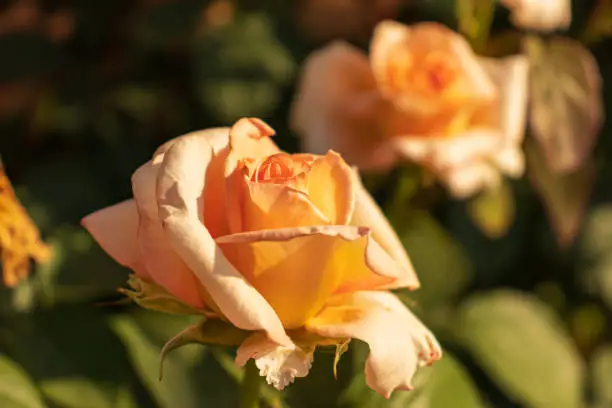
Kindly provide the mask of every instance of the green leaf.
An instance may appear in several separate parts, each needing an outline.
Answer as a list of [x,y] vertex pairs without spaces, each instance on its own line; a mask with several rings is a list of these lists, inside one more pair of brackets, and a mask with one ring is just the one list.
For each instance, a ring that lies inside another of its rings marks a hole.
[[583,280],[588,291],[598,294],[612,311],[612,206],[606,205],[595,209],[589,213],[585,225],[583,237],[581,244],[581,252],[585,257],[584,273],[580,275],[585,279]]
[[202,102],[222,123],[231,123],[241,117],[248,116],[267,117],[277,108],[281,97],[281,88],[293,78],[296,67],[288,51],[276,37],[272,29],[272,24],[264,14],[253,13],[240,16],[232,22],[202,36],[196,44],[194,59],[194,70],[197,74],[196,85]]
[[183,347],[167,356],[164,365],[164,377],[161,382],[158,377],[161,351],[164,344],[177,332],[195,322],[197,318],[170,315],[152,312],[142,309],[131,315],[122,315],[111,318],[111,326],[123,341],[129,351],[134,367],[145,387],[149,390],[159,406],[163,408],[198,408],[202,406],[237,406],[238,400],[236,393],[237,387],[235,383],[207,352],[208,348],[199,344],[188,347]]
[[583,406],[582,396],[584,381],[584,366],[575,346],[550,308],[535,298],[517,292],[507,291],[497,291],[480,295],[476,295],[464,302],[460,307],[458,325],[463,342],[486,371],[509,396],[532,408],[578,408]]
[[492,0],[455,0],[456,13],[460,32],[465,36],[477,52],[483,51],[488,39],[489,33],[493,19],[495,8],[495,2]]
[[502,181],[500,185],[487,189],[471,199],[468,205],[468,213],[474,222],[486,236],[493,239],[502,237],[506,234],[513,222],[515,214],[515,205],[511,187],[507,182]]
[[595,352],[591,360],[591,372],[593,383],[592,383],[594,399],[596,404],[595,408],[602,408],[612,406],[612,388],[610,385],[612,377],[612,345],[609,344],[602,347]]
[[576,41],[566,38],[557,37],[546,40],[531,36],[525,39],[523,47],[530,61],[530,105],[531,111],[529,116],[531,129],[543,152],[549,168],[556,173],[574,172],[581,168],[588,158],[599,134],[603,119],[603,107],[600,72],[596,61],[590,51]]
[[38,390],[23,368],[6,356],[0,354],[0,405],[4,408],[44,408],[45,406]]
[[22,316],[8,323],[8,335],[2,345],[13,359],[21,364],[39,386],[44,397],[53,408],[116,408],[120,394],[125,392],[126,387],[131,387],[135,378],[123,346],[117,337],[110,331],[102,314],[79,304],[78,307],[63,306],[47,311],[36,312],[28,316]]
[[578,170],[568,173],[561,174],[553,171],[547,164],[538,146],[531,140],[527,140],[525,144],[525,150],[527,162],[529,179],[536,192],[540,197],[546,211],[549,222],[559,245],[564,248],[572,244],[581,227],[595,177],[596,170],[591,160]]

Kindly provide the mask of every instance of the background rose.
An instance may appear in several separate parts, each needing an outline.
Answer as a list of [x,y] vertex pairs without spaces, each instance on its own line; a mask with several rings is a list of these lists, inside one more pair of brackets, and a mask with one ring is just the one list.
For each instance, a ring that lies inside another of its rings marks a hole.
[[345,43],[337,42],[312,55],[305,65],[298,95],[293,108],[292,125],[301,134],[304,148],[318,153],[330,148],[337,150],[350,162],[366,170],[386,170],[400,158],[418,162],[434,171],[456,196],[465,197],[499,180],[499,171],[512,176],[520,176],[524,170],[524,161],[520,148],[524,129],[527,77],[527,62],[523,56],[515,56],[498,59],[476,57],[462,37],[451,30],[435,23],[420,23],[410,27],[388,21],[379,24],[372,39],[370,60],[357,49]]
[[502,0],[499,2],[511,10],[511,22],[518,27],[526,29],[532,29],[544,31],[551,31],[559,29],[566,29],[570,26],[572,17],[571,0]]
[[183,302],[195,308],[206,310],[244,330],[259,331],[245,341],[239,349],[236,362],[241,365],[253,357],[269,382],[280,388],[308,372],[313,350],[297,349],[285,330],[303,328],[324,337],[362,339],[370,344],[371,355],[366,368],[368,385],[386,397],[396,388],[410,388],[410,381],[418,365],[439,358],[440,349],[432,335],[393,295],[382,290],[404,287],[417,288],[418,281],[407,256],[395,234],[354,173],[338,154],[330,151],[324,156],[305,154],[290,155],[281,152],[269,138],[274,132],[269,126],[257,119],[242,119],[230,130],[222,128],[193,133],[170,141],[158,149],[151,160],[136,171],[132,179],[134,199],[97,212],[85,218],[83,224],[107,252],[122,264],[131,268],[144,280],[156,283]]

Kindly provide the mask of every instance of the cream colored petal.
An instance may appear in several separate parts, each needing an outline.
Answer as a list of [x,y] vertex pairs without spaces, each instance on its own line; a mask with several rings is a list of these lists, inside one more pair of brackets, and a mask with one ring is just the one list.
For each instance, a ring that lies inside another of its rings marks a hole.
[[83,218],[81,223],[98,243],[102,248],[107,253],[120,264],[132,269],[138,275],[145,278],[150,278],[147,273],[140,255],[137,238],[138,220],[138,214],[134,200],[127,200],[111,206],[97,211]]
[[205,189],[209,164],[213,158],[213,149],[208,139],[186,138],[177,141],[166,151],[157,182],[157,198],[160,220],[173,249],[185,262],[193,272],[229,321],[238,327],[247,330],[265,330],[272,341],[288,346],[293,344],[285,332],[279,318],[265,299],[244,278],[225,257],[209,232],[202,223],[201,215],[205,211],[202,193]]
[[514,177],[520,177],[524,172],[525,162],[521,147],[524,138],[526,121],[528,93],[528,76],[529,66],[527,57],[519,55],[499,59],[483,58],[478,59],[499,90],[499,117],[501,130],[503,135],[501,148],[498,153],[494,156],[498,166],[504,173]]
[[458,199],[465,199],[486,188],[498,185],[501,181],[501,175],[498,169],[492,163],[485,161],[476,161],[467,165],[452,168],[441,174],[441,181],[445,184],[452,196]]
[[402,268],[404,273],[394,284],[393,288],[407,287],[414,289],[418,288],[420,284],[411,262],[403,246],[396,233],[379,207],[363,185],[356,169],[354,169],[354,175],[356,186],[356,201],[352,219],[350,221],[350,225],[361,226],[366,226],[370,228],[372,237]]
[[344,338],[356,338],[366,342],[370,348],[370,354],[366,362],[365,372],[367,385],[387,399],[394,390],[411,390],[413,376],[418,368],[441,358],[442,351],[434,336],[406,307],[396,296],[388,292],[374,291],[364,291],[345,295],[332,300],[327,308],[305,325],[307,330],[325,337]]
[[476,128],[462,133],[445,137],[421,137],[408,135],[394,138],[393,142],[395,147],[401,155],[410,160],[431,167],[434,172],[439,172],[454,167],[464,165],[483,157],[489,157],[498,152],[501,144],[501,133],[493,129],[485,128]]
[[200,294],[199,283],[189,268],[173,250],[165,234],[158,216],[158,210],[156,198],[156,185],[160,164],[163,160],[163,154],[159,154],[153,159],[142,166],[132,175],[132,186],[134,197],[137,207],[139,221],[138,226],[138,243],[142,259],[148,274],[153,282],[161,286],[182,301],[195,307],[204,308],[204,303]]
[[291,347],[283,346],[269,340],[264,336],[258,333],[252,335],[244,341],[242,345],[238,348],[235,363],[238,367],[242,367],[252,358],[254,359],[260,375],[266,377],[266,382],[274,387],[280,391],[293,382],[296,377],[306,377],[312,365],[313,357],[313,351],[307,352],[296,346]]
[[344,42],[337,41],[311,54],[304,63],[296,97],[293,103],[290,116],[290,126],[301,137],[302,151],[324,155],[331,149],[337,151],[350,164],[358,166],[362,169],[377,170],[385,170],[392,166],[395,161],[394,152],[385,141],[384,118],[391,106],[380,97],[370,68],[367,56],[358,49]]
[[572,19],[571,0],[501,0],[500,2],[511,10],[511,20],[514,25],[521,28],[540,30],[546,32],[553,31],[559,29],[565,29],[569,28]]

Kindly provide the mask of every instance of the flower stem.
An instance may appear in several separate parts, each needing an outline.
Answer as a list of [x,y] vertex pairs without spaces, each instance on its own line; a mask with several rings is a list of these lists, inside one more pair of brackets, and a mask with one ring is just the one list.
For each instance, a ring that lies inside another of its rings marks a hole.
[[259,404],[261,387],[261,381],[258,370],[253,360],[250,360],[245,367],[243,380],[241,386],[241,408],[258,408]]

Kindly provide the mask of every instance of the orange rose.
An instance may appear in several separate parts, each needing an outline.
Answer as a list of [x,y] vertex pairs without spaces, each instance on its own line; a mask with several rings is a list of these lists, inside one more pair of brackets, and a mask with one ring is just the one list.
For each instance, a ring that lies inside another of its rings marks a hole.
[[170,141],[158,149],[151,160],[136,171],[132,179],[134,198],[85,217],[83,224],[106,251],[120,263],[131,268],[143,281],[157,284],[189,307],[204,311],[209,317],[226,320],[241,329],[255,332],[239,347],[236,362],[241,366],[252,357],[269,382],[280,389],[309,371],[313,350],[298,348],[288,333],[303,329],[326,338],[358,338],[370,343],[371,354],[366,367],[368,384],[386,397],[395,389],[408,388],[416,367],[440,357],[441,351],[432,335],[388,289],[419,286],[406,253],[382,213],[360,183],[358,177],[338,155],[331,151],[323,156],[304,154],[289,155],[280,151],[269,137],[274,130],[258,119],[241,119],[231,129],[221,128],[192,133]]
[[320,153],[331,148],[341,153],[350,162],[365,170],[386,170],[399,159],[408,159],[422,164],[437,174],[455,196],[465,197],[499,180],[500,171],[512,176],[521,176],[524,170],[524,160],[520,147],[524,133],[527,80],[527,61],[520,55],[499,60],[476,57],[463,37],[443,26],[435,23],[422,23],[409,27],[389,20],[378,25],[371,44],[370,60],[360,51],[346,43],[336,42],[312,55],[306,62],[298,94],[292,112],[292,126],[302,137],[304,150]]

